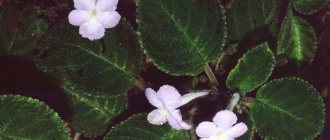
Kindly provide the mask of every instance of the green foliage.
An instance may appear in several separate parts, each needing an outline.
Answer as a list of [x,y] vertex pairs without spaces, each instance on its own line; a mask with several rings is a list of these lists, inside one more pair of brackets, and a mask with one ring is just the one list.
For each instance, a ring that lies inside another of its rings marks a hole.
[[83,38],[79,35],[78,28],[71,25],[65,21],[58,23],[40,42],[39,54],[35,59],[37,66],[43,71],[53,76],[58,82],[63,89],[73,97],[73,127],[87,136],[95,136],[103,133],[112,118],[120,113],[126,105],[126,93],[133,85],[135,77],[139,71],[140,66],[141,54],[136,45],[135,33],[123,19],[120,24],[115,28],[107,31],[103,40],[92,42]]
[[56,113],[45,104],[37,100],[31,98],[20,96],[6,95],[2,95],[0,98],[0,115],[1,113],[0,122],[0,139],[7,140],[69,140],[69,130],[66,128],[64,123],[58,115],[57,113]]
[[147,122],[147,115],[143,114],[139,114],[133,116],[125,121],[113,127],[111,131],[107,134],[104,140],[132,140],[130,139],[139,140],[188,140],[189,138],[188,134],[184,131],[178,131],[173,129],[169,126],[166,124],[161,126],[153,125]]
[[330,0],[291,0],[293,1],[293,5],[297,11],[301,12],[300,13],[309,15],[314,13],[316,12],[327,5],[328,3],[329,5]]
[[255,130],[255,126],[254,126],[252,118],[250,114],[245,114],[243,119],[242,122],[243,122],[248,126],[248,130],[245,134],[240,137],[236,138],[238,140],[253,140],[253,138]]
[[225,20],[224,10],[217,0],[147,0],[138,0],[137,2],[138,14],[137,21],[139,25],[138,32],[139,32],[140,42],[145,53],[158,68],[167,73],[174,75],[196,75],[202,72],[206,64],[219,55],[225,43],[227,32]]
[[31,6],[21,10],[17,7],[12,5],[5,6],[1,7],[0,12],[0,55],[10,55],[25,56],[32,53],[32,50],[37,46],[37,42],[45,32],[47,30],[48,26],[46,22],[38,18],[38,12],[39,14],[39,9]]
[[301,79],[297,78],[283,78],[276,80],[272,81],[266,84],[257,92],[257,96],[255,101],[252,105],[252,116],[257,130],[259,134],[263,137],[268,140],[281,140],[285,139],[292,140],[313,140],[322,130],[324,126],[325,115],[324,110],[324,104],[318,92],[309,84]]
[[277,54],[279,55],[283,54],[288,55],[288,57],[298,62],[306,62],[310,63],[312,62],[317,49],[317,41],[316,34],[314,28],[310,25],[303,19],[292,14],[291,10],[289,10],[286,17],[285,18],[280,31],[279,37],[279,41],[277,50]]
[[269,48],[267,43],[264,43],[250,50],[246,53],[244,54],[242,58],[239,59],[238,63],[234,69],[230,72],[227,78],[226,84],[228,88],[232,89],[237,88],[239,89],[239,93],[243,94],[243,95],[253,90],[258,87],[266,81],[272,73],[273,70],[276,62],[275,63],[275,58],[272,52]]
[[276,10],[277,4],[277,0],[233,0],[233,2],[227,7],[229,7],[227,11],[226,10],[228,21],[228,37],[230,42],[234,42],[241,41],[247,34],[248,33],[254,30],[259,27],[263,26],[270,23],[274,18]]

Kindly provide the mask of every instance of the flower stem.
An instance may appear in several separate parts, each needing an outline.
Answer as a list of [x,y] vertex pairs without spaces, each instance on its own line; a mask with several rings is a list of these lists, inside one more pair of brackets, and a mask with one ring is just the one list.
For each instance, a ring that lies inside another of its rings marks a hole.
[[197,137],[195,131],[195,127],[193,121],[196,114],[197,108],[195,105],[194,107],[190,109],[188,113],[190,117],[188,121],[188,123],[192,126],[190,130],[189,129],[190,140],[197,140]]
[[217,86],[219,86],[219,83],[214,74],[210,66],[208,65],[210,64],[206,64],[206,65],[204,69],[205,72],[209,79],[211,83]]

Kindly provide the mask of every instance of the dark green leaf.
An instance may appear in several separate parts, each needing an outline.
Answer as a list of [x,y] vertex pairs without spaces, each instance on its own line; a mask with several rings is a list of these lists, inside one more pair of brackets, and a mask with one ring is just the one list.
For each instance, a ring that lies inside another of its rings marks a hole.
[[169,126],[167,124],[161,126],[153,125],[147,122],[147,115],[143,114],[139,114],[133,116],[125,121],[113,127],[109,133],[108,133],[104,139],[105,140],[132,140],[130,139],[139,140],[189,140],[189,138],[188,134],[184,131],[178,131],[173,129]]
[[46,22],[38,18],[38,8],[28,7],[23,10],[21,10],[16,7],[12,5],[7,5],[1,10],[0,15],[1,13],[0,20],[0,55],[12,55],[25,56],[31,54],[33,49],[37,46],[37,42],[45,32],[47,30],[48,26]]
[[275,58],[272,52],[269,48],[267,43],[264,43],[250,50],[246,53],[244,54],[242,58],[239,59],[238,63],[234,69],[228,74],[226,85],[231,89],[233,89],[238,88],[240,93],[244,95],[245,94],[255,89],[265,82],[269,77],[271,75],[275,65]]
[[128,24],[123,20],[117,27],[108,30],[103,40],[92,42],[79,36],[78,28],[71,25],[65,21],[58,23],[40,43],[39,54],[35,59],[36,64],[40,69],[54,77],[65,91],[73,97],[73,110],[74,114],[73,127],[87,136],[95,136],[103,133],[112,118],[120,113],[126,106],[126,94],[133,84],[135,77],[139,71],[140,66],[141,54],[137,47],[134,33]]
[[324,104],[318,92],[309,84],[301,79],[297,78],[283,78],[276,80],[272,81],[266,84],[257,92],[257,96],[255,101],[252,105],[252,115],[257,131],[260,135],[266,139],[271,140],[285,140],[283,139],[292,140],[313,140],[322,130],[324,126],[325,115],[324,110]]
[[139,25],[138,32],[139,32],[140,42],[145,53],[156,66],[165,72],[174,75],[196,75],[202,72],[206,64],[219,55],[225,43],[226,37],[226,28],[224,10],[217,0],[147,0],[138,0],[137,4],[138,10],[138,14],[137,21]]
[[314,13],[323,8],[328,4],[329,4],[330,0],[293,0],[293,3],[296,10],[303,14],[307,14],[309,15]]
[[5,140],[69,140],[69,130],[66,128],[64,123],[58,115],[57,113],[56,113],[45,104],[37,100],[31,98],[19,96],[7,95],[2,95],[0,98],[0,115],[1,113],[0,122],[0,139]]
[[314,28],[310,25],[303,19],[299,17],[293,15],[291,11],[289,10],[286,17],[285,18],[280,31],[279,38],[279,42],[277,50],[277,55],[281,55],[283,54],[287,55],[292,59],[298,62],[305,62],[310,63],[312,62],[317,49],[317,40]]
[[243,135],[237,138],[237,140],[253,140],[255,130],[255,126],[254,126],[252,118],[250,114],[244,114],[244,117],[242,122],[244,122],[248,127],[248,131]]
[[277,2],[276,0],[233,0],[233,2],[228,6],[228,10],[226,11],[228,20],[228,37],[230,42],[234,42],[241,41],[247,34],[248,33],[254,30],[259,27],[263,26],[270,23],[274,18],[276,10]]

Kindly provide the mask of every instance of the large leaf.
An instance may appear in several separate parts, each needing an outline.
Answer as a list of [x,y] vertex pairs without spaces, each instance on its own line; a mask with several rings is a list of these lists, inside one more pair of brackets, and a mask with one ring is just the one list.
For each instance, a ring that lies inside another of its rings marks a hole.
[[73,127],[87,136],[95,136],[103,133],[112,118],[120,113],[126,105],[126,94],[133,84],[140,67],[141,54],[137,47],[134,33],[128,24],[123,20],[116,28],[108,30],[103,40],[92,42],[79,36],[78,28],[71,25],[66,21],[59,22],[40,43],[40,54],[35,59],[36,64],[40,69],[54,77],[65,91],[73,97],[73,110],[74,114]]
[[5,140],[69,140],[69,130],[66,128],[64,123],[58,115],[57,113],[56,113],[45,104],[37,100],[31,98],[19,96],[7,95],[2,95],[0,98],[0,115],[1,113],[0,122],[0,139]]
[[306,62],[310,63],[312,62],[317,49],[317,41],[316,34],[314,28],[310,25],[303,19],[292,14],[291,10],[289,10],[286,17],[285,18],[280,31],[279,38],[279,42],[277,50],[277,55],[281,55],[283,54],[287,55],[292,59],[298,62]]
[[217,0],[147,0],[138,0],[137,4],[138,10],[138,14],[137,21],[139,25],[138,31],[141,45],[145,53],[156,66],[165,72],[174,75],[196,75],[203,71],[206,64],[217,56],[219,55],[225,43],[226,37],[226,28],[224,10]]
[[227,11],[226,10],[228,21],[228,37],[230,42],[234,42],[241,41],[247,34],[248,33],[258,28],[270,23],[274,18],[276,10],[277,2],[277,0],[233,0],[233,1],[230,5]]
[[254,139],[255,126],[254,126],[252,118],[250,112],[249,114],[245,113],[247,114],[244,114],[243,121],[248,127],[248,131],[243,135],[237,138],[237,140],[254,140],[253,137]]
[[238,63],[234,69],[230,72],[227,78],[226,84],[228,88],[233,89],[238,88],[240,93],[244,95],[245,94],[253,90],[258,87],[266,81],[272,73],[273,70],[275,65],[275,58],[272,52],[269,48],[267,43],[265,43],[253,48],[243,55],[243,57],[239,59]]
[[178,131],[173,129],[169,126],[167,124],[162,126],[153,125],[147,122],[147,115],[143,114],[139,114],[133,116],[125,121],[113,127],[109,133],[108,133],[104,139],[105,140],[133,140],[131,139],[138,140],[188,140],[189,138],[188,134],[186,132],[182,131]]
[[322,130],[324,126],[325,115],[324,110],[324,104],[318,92],[311,85],[304,81],[298,78],[283,78],[276,80],[272,81],[266,84],[257,92],[257,96],[254,103],[252,105],[252,115],[257,131],[260,135],[266,139],[271,140],[281,140],[285,139],[292,140],[313,140]]
[[293,4],[296,10],[303,14],[307,14],[309,15],[314,13],[326,6],[328,3],[329,5],[330,0],[293,0]]
[[21,10],[15,6],[11,5],[6,5],[3,7],[1,7],[0,14],[0,55],[15,55],[24,56],[32,53],[32,50],[37,46],[37,42],[45,32],[48,27],[46,22],[38,18],[38,8],[28,7],[23,10]]

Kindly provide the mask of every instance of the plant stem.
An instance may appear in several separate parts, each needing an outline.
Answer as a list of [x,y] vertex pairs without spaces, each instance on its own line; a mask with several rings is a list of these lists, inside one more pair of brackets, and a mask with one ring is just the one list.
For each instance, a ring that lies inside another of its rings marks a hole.
[[196,137],[194,122],[193,124],[194,117],[196,114],[197,109],[195,105],[192,109],[191,107],[191,109],[188,113],[190,117],[188,121],[188,123],[192,126],[190,130],[189,129],[190,140],[197,140],[197,135]]
[[217,86],[219,86],[219,83],[214,74],[210,66],[208,65],[210,64],[206,64],[205,69],[204,70],[209,79],[211,83]]
[[75,133],[74,136],[73,140],[79,140],[81,135],[80,133]]

